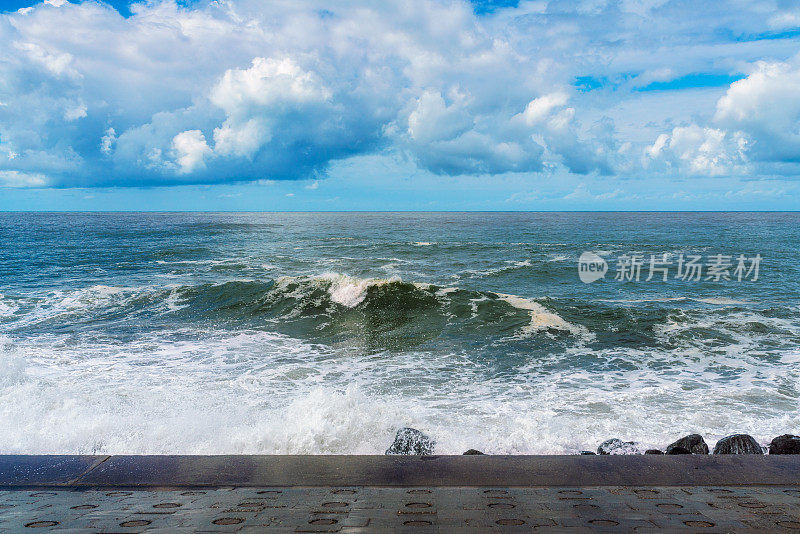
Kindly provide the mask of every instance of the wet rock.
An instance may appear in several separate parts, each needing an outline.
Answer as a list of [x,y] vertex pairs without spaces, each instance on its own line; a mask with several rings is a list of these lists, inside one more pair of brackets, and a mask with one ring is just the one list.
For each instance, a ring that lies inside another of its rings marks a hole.
[[469,449],[462,454],[465,455],[484,455],[484,453],[475,449]]
[[784,434],[773,439],[769,446],[769,454],[800,454],[800,436],[788,434]]
[[596,455],[596,453],[591,451],[582,451],[581,450],[580,455]]
[[725,437],[718,441],[713,450],[713,454],[750,454],[763,455],[762,448],[752,436],[745,434],[738,434]]
[[615,438],[604,441],[598,448],[597,453],[601,455],[629,455],[640,454],[638,446],[635,442],[625,442],[616,438]]
[[386,455],[432,455],[434,450],[435,442],[426,435],[420,431],[412,428],[405,427],[398,430],[394,441],[390,447],[386,450]]
[[674,448],[682,448],[687,450],[692,454],[709,454],[709,448],[700,434],[692,434],[681,438],[667,447],[666,454],[687,454],[680,452],[670,452]]
[[664,454],[661,450],[657,449],[647,449],[644,454],[649,455],[662,455]]
[[670,448],[666,454],[670,455],[685,454],[692,454],[692,452],[688,449],[684,447],[677,446],[675,447]]

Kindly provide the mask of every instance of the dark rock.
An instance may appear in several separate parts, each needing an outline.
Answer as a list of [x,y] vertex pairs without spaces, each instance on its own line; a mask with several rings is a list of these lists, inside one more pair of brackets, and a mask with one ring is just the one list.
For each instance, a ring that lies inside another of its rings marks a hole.
[[393,444],[386,451],[385,455],[432,455],[434,450],[435,442],[426,435],[418,430],[411,428],[405,427],[398,430]]
[[649,455],[662,455],[664,454],[661,450],[657,449],[647,449],[644,454]]
[[769,449],[769,454],[800,454],[800,436],[788,434],[784,434],[773,439],[770,444]]
[[680,448],[685,449],[692,454],[709,454],[709,448],[700,434],[692,434],[682,438],[671,444],[666,449],[666,454],[687,454],[682,452],[674,453],[669,451],[674,448]]
[[713,454],[748,454],[763,455],[762,448],[752,436],[745,434],[738,434],[725,437],[718,441],[713,450]]
[[686,454],[692,454],[692,452],[688,449],[684,447],[674,446],[676,447],[672,447],[665,453],[669,455]]
[[581,450],[580,455],[596,455],[596,453],[591,451],[582,451]]
[[604,441],[598,448],[597,453],[601,455],[627,455],[640,454],[638,446],[635,442],[625,442],[616,438],[615,438]]
[[475,449],[470,449],[463,453],[463,455],[484,455],[484,453]]

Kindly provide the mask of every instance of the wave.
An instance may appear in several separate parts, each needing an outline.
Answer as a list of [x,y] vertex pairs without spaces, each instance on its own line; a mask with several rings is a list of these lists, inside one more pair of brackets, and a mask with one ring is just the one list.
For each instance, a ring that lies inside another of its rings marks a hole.
[[[640,442],[643,448],[663,447],[687,431],[700,432],[710,444],[728,433],[748,432],[764,443],[795,425],[798,351],[765,362],[749,350],[709,358],[699,349],[662,351],[614,348],[585,354],[576,348],[570,358],[532,359],[514,375],[498,371],[497,360],[474,358],[471,352],[413,351],[375,355],[339,350],[268,332],[185,329],[144,333],[125,340],[45,335],[19,339],[0,335],[0,412],[0,453],[30,454],[382,454],[401,425],[425,430],[437,441],[437,454],[459,454],[470,447],[496,454],[567,454],[594,448],[604,440],[615,436]],[[665,374],[664,360],[675,362]],[[607,372],[612,364],[625,372]]]
[[14,315],[18,310],[19,306],[11,302],[5,300],[3,295],[0,293],[0,318],[5,317],[10,317]]
[[505,260],[503,265],[498,267],[482,269],[469,269],[460,271],[451,276],[455,279],[461,279],[480,278],[491,277],[514,271],[532,267],[532,264],[530,260]]
[[94,286],[68,291],[55,291],[31,300],[25,310],[16,316],[16,326],[44,330],[56,324],[62,329],[96,326],[107,328],[116,321],[136,319],[143,323],[167,324],[175,321],[218,325],[230,328],[268,328],[291,335],[333,342],[349,339],[358,339],[379,348],[411,346],[443,335],[453,337],[476,335],[505,339],[519,339],[545,332],[549,337],[568,336],[588,337],[589,333],[585,327],[568,322],[543,304],[520,296],[405,281],[396,276],[388,278],[362,278],[331,272],[318,275],[288,276],[265,280],[244,279],[194,285],[128,287]]

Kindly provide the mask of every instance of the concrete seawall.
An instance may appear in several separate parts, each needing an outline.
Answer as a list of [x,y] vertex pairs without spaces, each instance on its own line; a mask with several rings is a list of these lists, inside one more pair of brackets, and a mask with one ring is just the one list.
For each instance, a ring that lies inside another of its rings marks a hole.
[[0,456],[0,532],[18,532],[33,529],[82,532],[512,532],[800,532],[800,456],[641,456],[38,456]]
[[424,485],[464,487],[470,486],[544,487],[549,486],[602,486],[625,485],[647,486],[776,485],[800,485],[800,456],[701,455],[559,456],[321,456],[300,455],[272,456],[267,455],[173,456],[13,456],[0,456],[0,487],[98,487],[121,486],[139,487],[260,486],[367,486],[404,487]]

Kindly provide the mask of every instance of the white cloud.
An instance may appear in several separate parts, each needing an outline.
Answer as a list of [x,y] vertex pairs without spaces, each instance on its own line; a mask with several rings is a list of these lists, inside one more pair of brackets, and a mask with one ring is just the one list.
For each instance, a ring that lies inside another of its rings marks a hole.
[[225,72],[221,79],[211,91],[210,101],[225,111],[227,115],[225,122],[214,130],[215,151],[221,155],[234,155],[252,158],[259,149],[273,138],[272,130],[278,115],[284,114],[293,109],[301,109],[308,104],[320,104],[331,98],[331,94],[315,73],[303,70],[290,58],[273,59],[260,57],[253,59],[250,69],[232,69]]
[[0,187],[19,188],[23,188],[44,187],[50,184],[50,183],[46,176],[36,173],[26,173],[14,170],[8,171],[0,170]]
[[78,104],[67,108],[64,113],[64,119],[67,121],[72,121],[77,120],[83,118],[87,116],[87,107],[83,104]]
[[[557,0],[529,2],[479,18],[464,0],[372,1],[358,0],[336,3],[323,13],[315,0],[232,0],[184,5],[168,0],[133,4],[134,17],[125,18],[104,3],[52,1],[0,17],[0,138],[0,142],[18,157],[0,162],[0,170],[47,176],[54,185],[154,184],[240,180],[320,178],[333,163],[356,156],[386,154],[413,162],[420,169],[442,175],[560,172],[635,175],[666,172],[718,176],[746,171],[796,173],[792,162],[800,161],[800,104],[798,82],[797,39],[754,39],[744,43],[726,35],[753,36],[792,25],[796,9],[765,9],[751,3],[729,0],[687,7],[672,0]],[[652,82],[676,80],[691,73],[736,73],[751,72],[733,86],[646,96],[638,91]],[[580,91],[574,85],[577,78],[587,78],[597,89]],[[706,103],[719,100],[714,110]]]
[[280,104],[314,102],[319,102],[330,98],[331,93],[321,82],[315,73],[304,71],[290,58],[279,59],[258,57],[253,59],[251,69],[233,69],[226,71],[212,91],[211,101],[223,109],[231,116],[256,107],[268,107]]
[[109,127],[106,131],[104,136],[101,139],[101,144],[100,148],[103,153],[107,155],[111,154],[113,148],[116,141],[116,132],[113,127]]
[[743,173],[748,170],[746,153],[747,141],[741,133],[729,134],[722,130],[694,125],[674,128],[670,134],[661,134],[652,145],[646,148],[647,161],[644,166],[650,166],[653,161],[658,163],[652,167],[658,168],[659,163],[672,173],[709,176],[726,176]]
[[653,144],[645,149],[645,167],[651,169],[668,169],[674,172],[715,176],[750,173],[759,176],[784,175],[797,176],[800,172],[800,55],[785,61],[758,61],[754,63],[748,76],[731,84],[717,102],[712,114],[706,121],[673,128],[671,132],[659,135]]
[[214,129],[215,150],[218,154],[226,156],[230,155],[243,156],[251,158],[263,144],[271,140],[271,132],[263,120],[256,118],[250,118],[243,122],[238,122],[229,118],[219,127]]
[[456,102],[448,106],[439,92],[427,90],[417,100],[416,106],[408,118],[408,134],[415,143],[429,143],[442,140],[452,139],[462,134],[474,126],[473,118],[461,103]]
[[200,168],[205,168],[205,158],[213,153],[207,144],[203,133],[199,130],[191,130],[182,132],[174,137],[172,143],[172,147],[176,154],[176,159],[179,166],[179,172],[184,174],[189,173]]
[[73,68],[73,57],[71,54],[62,52],[50,52],[43,47],[35,43],[27,42],[14,42],[13,46],[17,49],[24,52],[34,62],[39,64],[51,73],[57,76],[66,76],[72,78],[78,78],[81,76],[79,72]]
[[800,161],[800,58],[796,57],[789,62],[757,62],[753,72],[745,78],[732,84],[724,96],[718,101],[714,121],[727,129],[741,132],[752,140],[751,154],[754,159],[769,162]]
[[[562,92],[555,93],[544,95],[529,102],[521,116],[522,119],[527,125],[532,126],[543,123],[547,120],[555,120],[554,124],[557,128],[561,127],[568,122],[571,117],[563,116],[560,118],[551,116],[553,111],[563,107],[567,104],[569,97],[566,93]],[[563,111],[570,115],[575,111],[568,109]]]
[[784,11],[776,13],[769,19],[769,25],[773,28],[780,30],[800,27],[800,10],[789,11]]

